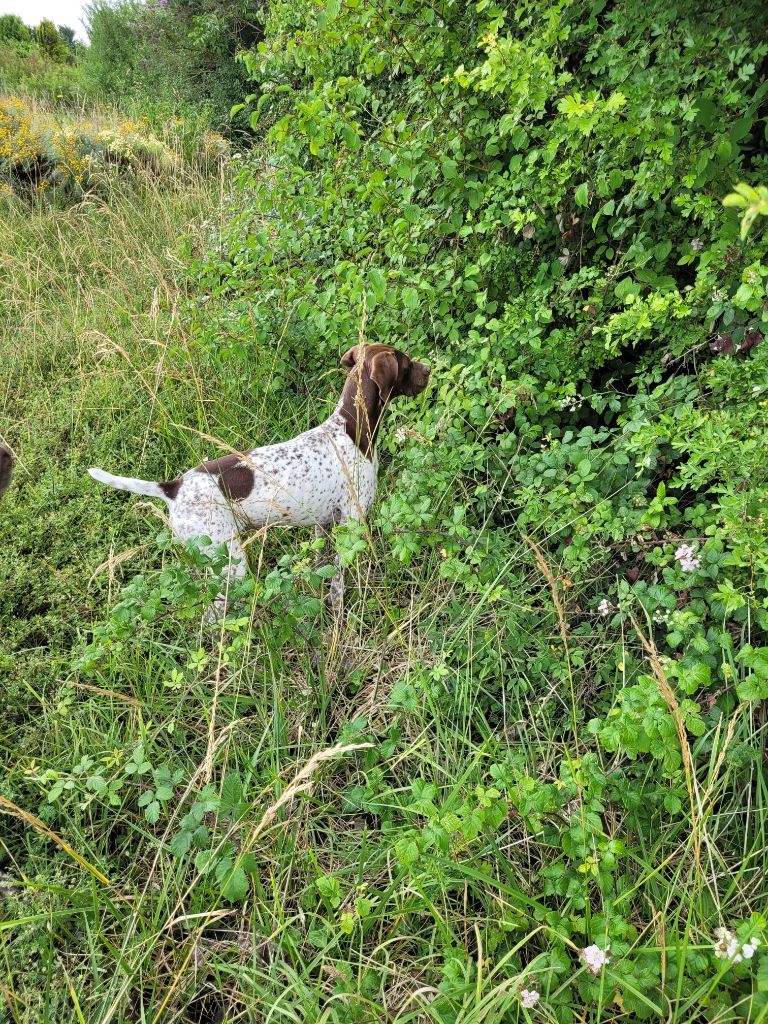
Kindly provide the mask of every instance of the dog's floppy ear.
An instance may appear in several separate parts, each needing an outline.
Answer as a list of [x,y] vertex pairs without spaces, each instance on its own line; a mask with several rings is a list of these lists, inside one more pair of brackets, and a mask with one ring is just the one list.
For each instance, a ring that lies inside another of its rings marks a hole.
[[399,375],[399,366],[397,357],[393,351],[383,351],[375,354],[370,361],[369,368],[369,375],[372,381],[377,385],[382,403],[387,404]]
[[355,366],[360,345],[356,345],[349,349],[341,358],[341,365],[347,369],[351,369]]

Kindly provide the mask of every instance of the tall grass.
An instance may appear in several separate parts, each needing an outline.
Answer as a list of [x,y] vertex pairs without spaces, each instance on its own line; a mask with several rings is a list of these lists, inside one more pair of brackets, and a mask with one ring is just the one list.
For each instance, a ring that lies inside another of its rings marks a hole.
[[[27,645],[33,660],[73,635],[92,602],[79,574],[90,575],[91,545],[102,551],[104,539],[136,536],[125,507],[117,503],[106,521],[82,475],[85,461],[121,459],[150,446],[159,472],[164,458],[150,437],[163,361],[170,346],[185,343],[177,310],[186,297],[179,278],[181,241],[192,251],[206,245],[220,212],[224,179],[187,168],[183,187],[176,188],[154,174],[134,175],[130,183],[64,208],[49,204],[15,205],[0,216],[0,434],[15,453],[17,464],[15,492],[2,511],[5,556],[1,566],[5,656],[15,644]],[[188,382],[181,380],[177,390],[185,392]]]

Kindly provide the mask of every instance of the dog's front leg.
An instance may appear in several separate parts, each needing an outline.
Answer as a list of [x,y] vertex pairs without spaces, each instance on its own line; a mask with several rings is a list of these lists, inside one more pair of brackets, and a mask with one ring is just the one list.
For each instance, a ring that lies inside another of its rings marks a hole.
[[[333,557],[333,563],[336,571],[330,582],[329,595],[331,607],[335,614],[342,609],[344,586],[343,569],[340,563],[340,558],[337,550]],[[332,528],[337,525],[342,525],[347,522],[349,515],[348,511],[334,510],[333,520],[327,524],[316,524],[315,529],[316,539],[323,539],[329,546],[332,542]]]

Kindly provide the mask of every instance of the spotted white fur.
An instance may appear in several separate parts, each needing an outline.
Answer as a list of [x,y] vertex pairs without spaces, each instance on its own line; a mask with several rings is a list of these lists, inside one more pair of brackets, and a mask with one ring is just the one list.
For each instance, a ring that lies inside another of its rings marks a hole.
[[[254,449],[237,456],[229,456],[186,471],[178,480],[164,483],[117,476],[95,468],[88,469],[92,478],[115,488],[167,501],[173,531],[181,540],[208,536],[213,546],[226,542],[230,556],[229,577],[243,577],[248,566],[240,536],[245,530],[274,526],[315,526],[319,534],[349,519],[364,520],[375,498],[378,462],[375,450],[376,428],[386,402],[395,394],[418,394],[428,380],[429,368],[386,346],[366,346],[362,383],[355,391],[348,381],[335,412],[320,425],[284,442]],[[349,426],[363,416],[369,443],[360,444],[360,430]],[[341,581],[338,573],[330,592],[335,605],[339,601]],[[394,379],[382,382],[383,366]],[[353,365],[351,349],[344,365]]]
[[273,525],[330,527],[351,518],[363,520],[375,499],[378,459],[368,460],[347,434],[344,421],[337,410],[328,420],[288,441],[247,451],[236,464],[253,472],[252,492],[240,500],[232,500],[223,494],[216,474],[203,472],[198,467],[185,472],[174,498],[170,498],[156,482],[117,476],[93,467],[88,471],[94,479],[118,489],[165,500],[169,507],[169,517],[175,533],[182,540],[203,536],[209,537],[213,545],[227,542],[235,576],[243,576],[246,570],[245,555],[238,535],[246,529],[255,529]]

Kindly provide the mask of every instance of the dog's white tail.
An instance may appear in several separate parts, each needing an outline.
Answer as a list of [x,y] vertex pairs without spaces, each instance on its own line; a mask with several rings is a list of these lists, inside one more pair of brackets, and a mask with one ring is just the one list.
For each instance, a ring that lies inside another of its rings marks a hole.
[[170,503],[172,499],[164,492],[159,483],[132,478],[113,475],[98,468],[89,468],[88,472],[92,478],[114,488],[146,496],[158,497]]

